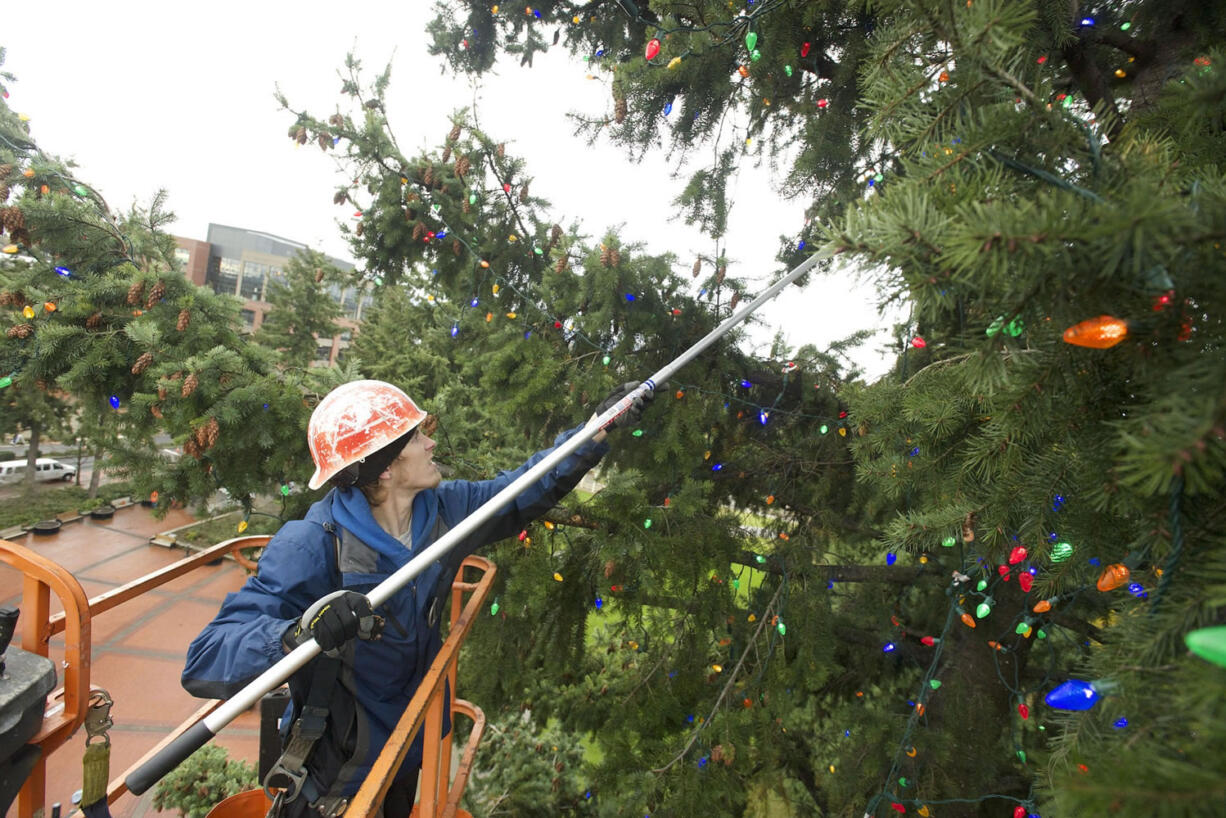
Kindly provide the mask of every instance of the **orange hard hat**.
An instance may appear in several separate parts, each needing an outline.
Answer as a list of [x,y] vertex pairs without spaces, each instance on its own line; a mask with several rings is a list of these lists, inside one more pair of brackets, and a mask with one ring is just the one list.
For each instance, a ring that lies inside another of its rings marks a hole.
[[417,427],[428,416],[402,390],[388,383],[374,380],[358,380],[339,386],[324,397],[312,413],[307,429],[308,443],[316,469],[308,484],[312,490],[317,489],[343,469],[368,457]]

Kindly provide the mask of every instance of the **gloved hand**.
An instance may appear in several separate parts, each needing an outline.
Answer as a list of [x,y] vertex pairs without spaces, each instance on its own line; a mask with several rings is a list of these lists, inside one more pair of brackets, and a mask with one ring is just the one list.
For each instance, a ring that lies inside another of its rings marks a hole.
[[[654,390],[647,390],[628,404],[624,410],[605,425],[604,429],[609,430],[637,424],[644,410],[654,398]],[[625,383],[613,390],[597,408],[595,413],[597,417],[622,400],[640,385],[639,381]]]
[[334,654],[347,642],[355,637],[366,640],[375,639],[380,635],[384,623],[382,618],[374,614],[369,601],[365,595],[351,591],[342,590],[327,595],[312,605],[286,634],[285,641],[291,648],[298,646],[313,637],[325,653]]

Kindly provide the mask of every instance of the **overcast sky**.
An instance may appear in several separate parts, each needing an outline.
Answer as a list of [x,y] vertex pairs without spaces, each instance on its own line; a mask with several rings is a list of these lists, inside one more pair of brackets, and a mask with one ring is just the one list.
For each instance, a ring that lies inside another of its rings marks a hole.
[[[589,146],[574,134],[567,112],[610,113],[611,96],[603,74],[590,81],[586,64],[557,51],[527,70],[508,64],[476,86],[442,73],[440,61],[427,55],[424,28],[431,15],[428,2],[269,2],[221,0],[205,4],[133,2],[6,3],[0,44],[8,49],[4,70],[16,75],[7,104],[31,118],[32,135],[46,152],[76,160],[81,178],[95,186],[117,210],[148,199],[162,187],[178,220],[170,229],[178,235],[204,240],[209,222],[263,231],[309,244],[337,257],[351,258],[335,224],[353,212],[330,201],[339,178],[334,162],[312,145],[297,147],[285,134],[293,120],[273,99],[278,85],[295,107],[326,116],[340,103],[338,71],[348,50],[356,52],[370,76],[392,62],[389,116],[402,149],[411,156],[420,148],[437,148],[450,127],[448,113],[461,106],[474,106],[484,130],[526,160],[533,193],[553,203],[552,221],[567,225],[576,220],[594,238],[620,224],[623,242],[642,242],[650,252],[676,252],[683,275],[699,252],[711,256],[714,243],[674,218],[673,200],[684,183],[659,154],[636,165],[607,143]],[[887,342],[891,318],[878,317],[871,291],[846,275],[816,279],[803,291],[791,288],[759,311],[766,324],[750,333],[762,352],[779,329],[790,344],[826,344],[861,328],[881,327],[881,334],[857,359],[874,377],[890,365],[879,349]],[[778,265],[774,258],[779,235],[796,235],[803,225],[803,202],[787,202],[774,193],[768,169],[745,165],[730,186],[734,202],[726,248],[730,272],[757,292]]]

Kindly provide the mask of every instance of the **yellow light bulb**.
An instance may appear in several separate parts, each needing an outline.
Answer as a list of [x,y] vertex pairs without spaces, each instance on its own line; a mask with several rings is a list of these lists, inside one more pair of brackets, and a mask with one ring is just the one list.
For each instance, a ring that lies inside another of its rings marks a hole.
[[563,577],[560,573],[556,572],[553,575],[553,579],[558,582],[562,582],[563,581]]

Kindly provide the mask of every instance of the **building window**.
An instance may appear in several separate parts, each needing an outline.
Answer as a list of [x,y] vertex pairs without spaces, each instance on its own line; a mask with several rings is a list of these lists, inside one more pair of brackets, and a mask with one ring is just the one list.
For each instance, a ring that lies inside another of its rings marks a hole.
[[210,268],[207,281],[216,293],[233,295],[237,293],[241,267],[240,262],[236,260],[222,257],[211,257],[210,262]]
[[248,261],[243,263],[243,270],[239,294],[244,298],[254,300],[260,300],[264,293],[264,277],[268,270],[268,265]]
[[254,327],[255,317],[255,311],[247,309],[242,309],[240,313],[244,331],[247,332],[252,332]]
[[191,254],[186,248],[176,247],[174,254],[175,260],[178,267],[178,271],[182,272],[186,270],[189,263]]
[[320,344],[317,348],[316,360],[319,361],[326,362],[330,361],[332,346],[330,339],[327,344]]

